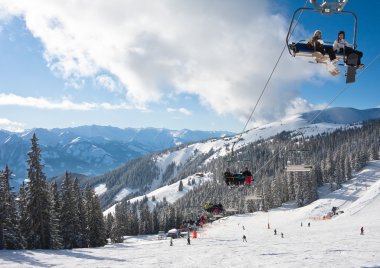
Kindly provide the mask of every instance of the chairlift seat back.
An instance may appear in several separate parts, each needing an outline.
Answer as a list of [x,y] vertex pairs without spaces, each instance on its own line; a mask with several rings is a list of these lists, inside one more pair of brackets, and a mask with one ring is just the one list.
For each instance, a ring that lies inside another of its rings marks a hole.
[[[292,55],[295,56],[309,57],[313,57],[314,50],[309,48],[306,41],[299,41],[301,42],[289,44],[289,47],[292,52]],[[343,60],[344,58],[344,54],[340,52],[335,54],[338,60]],[[327,47],[333,48],[333,45],[328,44],[324,44],[324,45],[327,49]],[[327,53],[323,56],[328,58],[328,54]]]
[[286,167],[286,171],[289,172],[310,172],[312,170],[313,166],[311,165],[289,165]]

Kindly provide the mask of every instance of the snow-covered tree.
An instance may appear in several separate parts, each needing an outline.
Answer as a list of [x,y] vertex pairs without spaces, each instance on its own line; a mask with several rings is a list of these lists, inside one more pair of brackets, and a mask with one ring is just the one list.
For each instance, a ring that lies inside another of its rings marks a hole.
[[73,188],[73,184],[71,176],[69,172],[65,172],[65,176],[61,188],[61,228],[63,243],[64,248],[70,249],[76,247],[78,247],[77,243],[80,229],[79,223],[77,219],[76,203],[75,202]]
[[43,165],[41,162],[41,152],[36,135],[34,133],[31,142],[31,149],[28,153],[28,157],[27,161],[28,165],[28,183],[26,199],[26,213],[27,215],[25,219],[28,222],[24,223],[28,227],[26,230],[25,237],[28,249],[40,248],[44,249],[48,249],[50,244],[50,226],[49,228],[50,220],[50,210],[51,206],[50,202],[48,185],[46,181],[46,177],[43,171]]
[[87,217],[88,242],[89,247],[98,247],[106,245],[106,233],[104,220],[99,200],[93,189],[86,187],[85,193],[85,197]]
[[21,235],[19,225],[18,212],[14,196],[11,190],[9,181],[11,177],[11,172],[7,165],[4,170],[5,171],[0,171],[0,249],[23,249],[24,241]]
[[60,215],[61,209],[60,211],[59,197],[58,188],[56,183],[52,183],[50,187],[50,196],[49,194],[51,207],[50,208],[50,221],[49,226],[50,230],[49,231],[50,235],[49,248],[52,249],[59,249],[63,248],[63,243],[61,234]]

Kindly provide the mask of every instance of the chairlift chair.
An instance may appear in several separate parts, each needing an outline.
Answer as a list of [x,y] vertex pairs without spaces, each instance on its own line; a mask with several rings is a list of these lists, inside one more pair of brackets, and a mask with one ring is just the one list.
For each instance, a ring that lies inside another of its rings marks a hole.
[[247,195],[245,198],[246,201],[253,200],[253,201],[258,200],[262,200],[262,197],[257,195]]
[[313,169],[313,165],[309,164],[306,162],[309,151],[307,150],[290,150],[289,153],[290,157],[288,159],[287,164],[285,168],[287,173],[288,172],[309,172]]
[[305,140],[304,136],[301,131],[299,134],[301,135],[301,139],[297,145],[295,145],[299,148],[289,150],[288,152],[288,156],[287,163],[285,168],[287,173],[288,172],[309,172],[313,169],[313,165],[312,164],[306,162],[310,159],[310,152],[305,145]]
[[[246,184],[246,178],[242,173],[247,166],[249,170],[252,166],[252,161],[249,159],[239,159],[239,152],[236,157],[232,152],[230,160],[227,161],[227,167],[230,171],[232,173],[232,177],[224,177],[228,186],[237,186]],[[253,181],[252,178],[251,176],[251,180]]]
[[[324,0],[322,4],[318,4],[316,0],[310,0],[310,3],[316,7],[312,8],[303,7],[296,9],[293,14],[291,22],[289,26],[288,31],[286,38],[286,42],[289,53],[294,57],[315,57],[315,51],[309,48],[306,40],[290,41],[290,38],[292,33],[296,15],[300,12],[306,11],[310,11],[320,13],[323,15],[329,14],[327,15],[346,14],[351,15],[354,19],[353,39],[352,44],[352,48],[356,50],[357,44],[356,45],[357,25],[357,18],[356,14],[350,11],[344,11],[343,8],[347,4],[348,0],[325,1]],[[347,76],[346,83],[351,83],[355,81],[355,75],[357,73],[352,70],[356,70],[357,66],[353,66],[347,65]],[[336,58],[345,62],[347,61],[346,57],[343,51],[336,54]],[[333,43],[324,41],[324,46],[333,48]],[[328,57],[327,53],[324,57]]]

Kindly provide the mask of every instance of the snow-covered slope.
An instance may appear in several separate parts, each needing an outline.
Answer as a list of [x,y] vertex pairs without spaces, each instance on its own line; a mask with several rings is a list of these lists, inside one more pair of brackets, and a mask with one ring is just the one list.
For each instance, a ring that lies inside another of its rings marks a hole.
[[[183,196],[187,193],[194,188],[199,186],[203,183],[212,179],[211,176],[213,174],[207,173],[208,174],[199,173],[201,174],[196,174],[188,177],[182,180],[183,186],[183,190],[181,191],[178,190],[179,188],[180,181],[176,182],[172,184],[161,187],[145,195],[132,198],[133,199],[128,199],[131,203],[141,201],[144,197],[148,197],[148,206],[153,209],[157,202],[162,202],[165,198],[168,203],[173,203]],[[116,204],[109,208],[104,211],[103,214],[105,216],[109,213],[114,213]],[[124,198],[118,199],[116,195],[115,201],[119,201]],[[152,197],[154,197],[156,201],[152,201]],[[121,190],[124,191],[125,189]]]
[[[138,186],[129,184],[129,182],[123,179],[128,176],[128,171],[134,168],[126,165],[118,170],[116,177],[120,178],[120,181],[114,179],[107,185],[108,189],[111,193],[115,193],[113,199],[109,199],[101,203],[106,207],[114,201],[120,201],[119,194],[122,190],[120,185],[135,189],[134,193],[143,195],[155,190],[165,185],[190,164],[198,158],[196,157],[201,157],[203,162],[195,166],[199,167],[211,160],[230,154],[233,146],[235,151],[253,142],[263,139],[268,139],[279,133],[286,131],[297,133],[300,131],[306,136],[315,135],[322,133],[329,133],[339,129],[357,127],[361,125],[354,125],[325,123],[309,124],[309,122],[300,115],[296,115],[280,122],[275,122],[251,129],[233,137],[226,137],[218,139],[211,139],[207,141],[195,143],[175,149],[168,150],[162,153],[158,153],[151,156],[152,162],[148,165],[155,165],[159,174],[152,177],[145,175],[137,181],[143,180],[146,184]],[[96,178],[92,181],[93,187],[97,187],[101,183],[107,182],[108,174],[105,174]],[[138,191],[138,188],[150,189],[147,191]],[[199,170],[198,169],[192,171],[194,176]],[[144,170],[137,172],[143,174]],[[124,197],[129,198],[126,194]]]
[[[0,267],[168,267],[345,267],[380,267],[380,212],[380,161],[373,161],[341,189],[328,194],[326,189],[321,189],[322,198],[302,208],[294,208],[293,204],[285,204],[281,207],[267,212],[258,212],[250,214],[231,216],[207,225],[198,232],[198,239],[191,239],[191,246],[187,245],[186,239],[176,239],[173,246],[169,246],[169,240],[157,240],[157,236],[128,237],[123,244],[108,245],[103,248],[93,248],[66,250],[58,250],[0,251]],[[333,206],[338,206],[344,213],[327,220],[320,219],[329,212]],[[360,229],[363,225],[365,234],[360,236]],[[247,237],[247,242],[241,241],[244,233]],[[276,228],[277,235],[273,235]]]

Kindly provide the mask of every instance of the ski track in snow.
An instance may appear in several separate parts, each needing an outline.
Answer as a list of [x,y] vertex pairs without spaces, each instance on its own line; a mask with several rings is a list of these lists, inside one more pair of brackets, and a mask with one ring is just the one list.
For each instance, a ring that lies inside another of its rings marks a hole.
[[[348,183],[344,184],[342,188],[334,192],[321,195],[320,199],[302,208],[294,208],[294,203],[290,202],[268,212],[258,212],[227,217],[206,225],[198,234],[198,239],[191,239],[191,245],[187,245],[186,239],[174,239],[174,246],[169,246],[170,240],[157,240],[156,236],[127,237],[125,243],[96,248],[65,250],[0,250],[0,267],[12,268],[19,267],[141,267],[287,267],[380,267],[380,161],[372,161]],[[328,220],[316,220],[316,216],[322,216],[332,210],[332,206],[336,206],[345,213]],[[365,235],[360,235],[360,226],[364,226]],[[244,233],[247,237],[247,243],[241,241]],[[282,232],[285,238],[280,238]],[[306,226],[310,221],[311,227]],[[271,228],[267,228],[268,221]],[[275,236],[274,229],[278,230]]]

